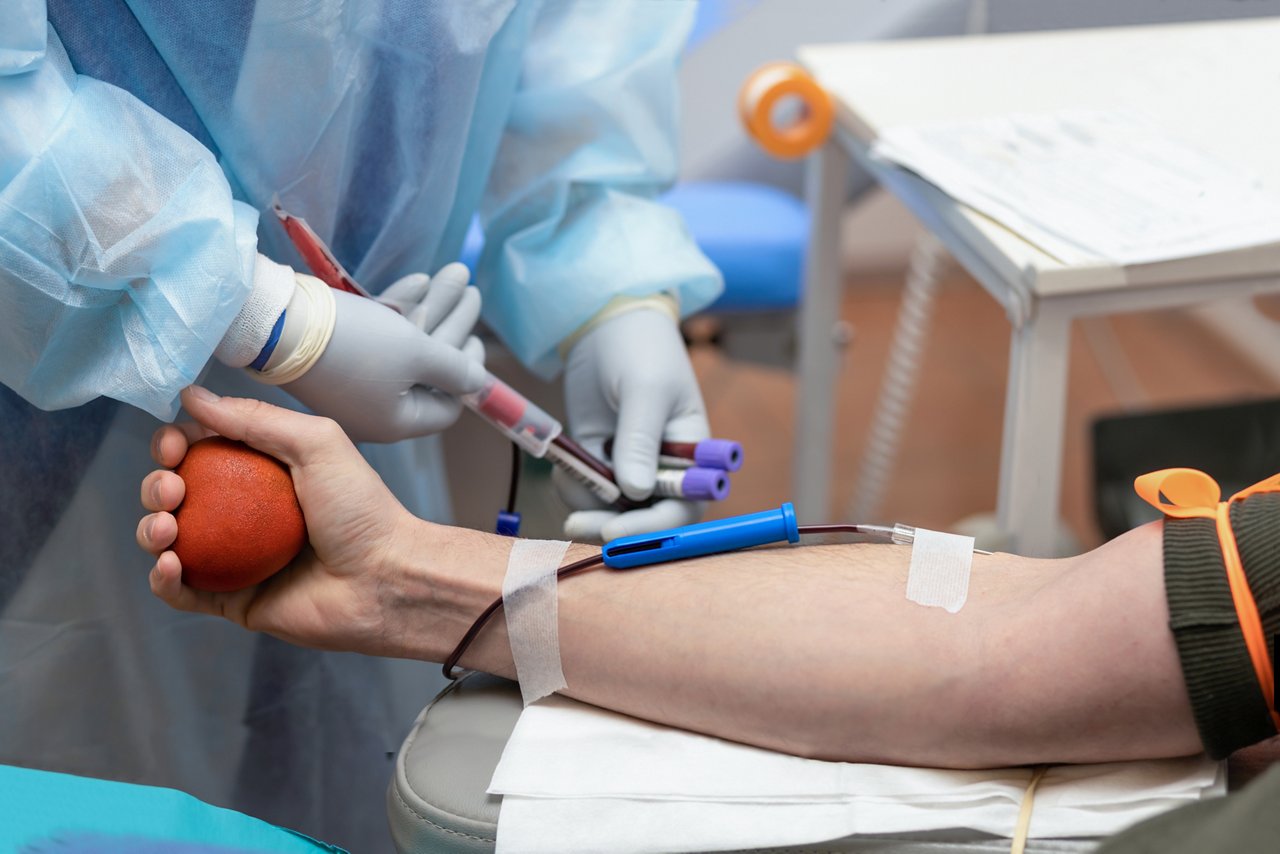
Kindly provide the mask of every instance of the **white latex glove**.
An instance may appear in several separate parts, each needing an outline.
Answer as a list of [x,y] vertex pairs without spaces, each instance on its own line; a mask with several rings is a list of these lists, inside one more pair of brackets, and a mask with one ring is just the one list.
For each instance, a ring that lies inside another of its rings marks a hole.
[[455,422],[463,406],[454,395],[477,391],[483,380],[484,345],[470,333],[479,316],[481,301],[478,289],[468,286],[469,272],[463,264],[449,264],[433,277],[420,274],[409,275],[388,288],[378,302],[339,291],[332,292],[337,307],[332,336],[318,359],[304,375],[281,386],[315,413],[334,418],[355,441],[389,442],[439,432]]
[[[660,441],[698,441],[711,436],[703,400],[676,322],[660,310],[639,308],[608,319],[582,337],[568,354],[564,381],[569,433],[591,453],[609,462],[602,449],[606,439],[614,437],[612,460],[619,486],[627,497],[637,500],[647,498],[654,488]],[[649,507],[621,513],[607,509],[585,489],[557,469],[554,476],[562,497],[575,511],[565,520],[565,535],[574,540],[608,541],[619,537],[689,524],[698,520],[703,511],[702,503],[671,499],[661,500]]]

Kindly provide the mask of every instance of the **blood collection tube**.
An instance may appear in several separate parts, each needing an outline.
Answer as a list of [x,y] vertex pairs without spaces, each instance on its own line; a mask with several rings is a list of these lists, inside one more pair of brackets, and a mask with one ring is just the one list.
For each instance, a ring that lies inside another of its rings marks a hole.
[[743,450],[741,444],[735,441],[717,438],[711,438],[697,442],[693,452],[693,458],[696,465],[708,468],[720,469],[727,472],[735,472],[742,468],[744,460]]
[[730,485],[728,474],[724,470],[694,466],[681,469],[660,469],[657,473],[654,492],[657,496],[690,500],[712,500],[717,501],[725,499],[729,495]]
[[[744,454],[741,444],[735,441],[718,438],[712,438],[694,442],[684,442],[662,441],[659,451],[659,466],[666,468],[686,468],[694,466],[731,472],[735,472],[741,469],[744,461]],[[605,454],[611,457],[614,439],[607,439],[604,448]]]
[[564,434],[562,424],[508,385],[487,372],[481,390],[461,398],[470,409],[534,457],[547,458],[583,485],[604,502],[611,505],[627,504],[623,509],[631,509],[613,479],[612,470],[592,458]]
[[562,426],[557,420],[490,373],[486,372],[485,380],[480,390],[474,393],[460,396],[465,405],[534,457],[544,457],[552,443],[562,433]]
[[547,458],[588,489],[598,498],[607,504],[613,505],[619,509],[633,509],[636,505],[625,498],[610,473],[607,478],[580,456],[570,452],[561,442],[549,444],[546,454]]

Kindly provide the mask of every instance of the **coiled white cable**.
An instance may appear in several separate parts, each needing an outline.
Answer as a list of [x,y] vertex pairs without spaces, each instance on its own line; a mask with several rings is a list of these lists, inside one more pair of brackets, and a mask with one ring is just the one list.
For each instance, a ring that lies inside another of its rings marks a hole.
[[846,519],[877,519],[883,502],[885,489],[896,459],[900,437],[918,378],[922,349],[931,318],[941,270],[947,256],[941,242],[927,230],[917,240],[910,259],[901,307],[868,439]]

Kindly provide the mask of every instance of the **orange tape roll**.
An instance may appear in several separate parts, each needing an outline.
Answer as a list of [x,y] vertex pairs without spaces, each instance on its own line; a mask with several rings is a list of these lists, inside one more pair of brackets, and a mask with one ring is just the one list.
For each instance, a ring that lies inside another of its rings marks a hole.
[[[745,82],[739,94],[739,113],[748,132],[764,150],[776,157],[788,159],[802,157],[822,145],[830,135],[834,121],[834,108],[830,96],[803,68],[791,63],[770,63],[755,71]],[[798,121],[785,127],[776,127],[773,122],[773,111],[780,101],[787,98],[796,98],[804,109]]]

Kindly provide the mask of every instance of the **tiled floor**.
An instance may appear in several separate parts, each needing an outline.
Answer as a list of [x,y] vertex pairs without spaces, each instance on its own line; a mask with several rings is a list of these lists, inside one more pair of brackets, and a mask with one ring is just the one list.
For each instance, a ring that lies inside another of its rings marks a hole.
[[[943,282],[933,316],[918,387],[880,519],[945,529],[966,515],[994,511],[1010,328],[1002,310],[966,275],[953,271]],[[1063,517],[1084,548],[1100,542],[1091,504],[1089,426],[1093,418],[1126,410],[1215,403],[1280,395],[1280,390],[1182,312],[1160,312],[1077,323],[1073,331],[1064,468]],[[716,517],[776,507],[790,498],[795,385],[789,371],[732,360],[710,345],[695,345],[692,352],[716,434],[741,440],[747,452],[747,466],[734,476],[732,497],[711,509]],[[900,277],[862,277],[848,282],[842,316],[855,327],[853,343],[845,352],[837,395],[838,439],[832,456],[834,513],[843,518],[852,494],[901,295]],[[503,440],[467,413],[445,439],[458,522],[492,530],[494,514],[504,495],[510,455]],[[527,467],[519,508],[526,514],[525,536],[554,536],[564,509],[547,488],[543,467]],[[495,354],[492,369],[558,415],[559,389],[532,380],[508,359]]]

